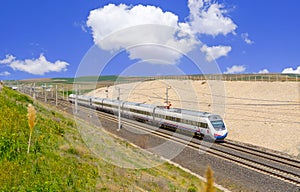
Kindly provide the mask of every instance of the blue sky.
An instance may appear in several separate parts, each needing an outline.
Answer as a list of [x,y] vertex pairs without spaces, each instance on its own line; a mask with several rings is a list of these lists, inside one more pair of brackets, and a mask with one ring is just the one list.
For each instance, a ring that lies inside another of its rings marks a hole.
[[[300,73],[300,19],[300,1],[296,0],[279,1],[269,0],[217,0],[213,1],[205,0],[134,0],[130,1],[80,0],[23,0],[0,0],[0,79],[18,79],[60,77],[74,77],[79,70],[87,69],[82,75],[104,75],[119,74],[150,75],[178,73],[183,74],[192,74],[204,72],[195,68],[188,60],[191,50],[195,47],[207,61],[205,65],[217,64],[220,73],[280,73],[285,72]],[[140,24],[156,24],[170,26],[183,32],[184,36],[174,38],[166,28],[149,29],[145,35],[142,29],[134,27]],[[103,61],[101,56],[105,51],[114,59]],[[129,27],[134,31],[118,33]],[[138,44],[143,44],[138,48],[128,48]],[[144,46],[150,43],[155,43],[152,47]],[[164,45],[167,46],[163,48],[156,45]],[[118,41],[118,37],[124,38]],[[133,33],[135,38],[130,37]]]

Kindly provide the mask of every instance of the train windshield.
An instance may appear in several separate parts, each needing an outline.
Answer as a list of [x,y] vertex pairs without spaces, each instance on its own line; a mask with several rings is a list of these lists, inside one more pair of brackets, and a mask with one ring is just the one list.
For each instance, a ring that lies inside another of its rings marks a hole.
[[211,123],[216,131],[226,130],[225,129],[225,125],[223,121],[222,120],[218,120],[216,121],[211,121]]

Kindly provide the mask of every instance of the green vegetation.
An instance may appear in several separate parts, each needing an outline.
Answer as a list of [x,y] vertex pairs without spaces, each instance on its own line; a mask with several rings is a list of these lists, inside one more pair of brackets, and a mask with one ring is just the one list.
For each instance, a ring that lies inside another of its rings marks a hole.
[[[85,145],[77,129],[73,120],[53,110],[49,109],[50,105],[45,107],[26,96],[5,87],[0,94],[0,171],[0,191],[192,191],[204,191],[205,185],[196,177],[191,175],[172,165],[165,163],[153,168],[145,169],[127,169],[116,166],[106,161],[95,157]],[[35,121],[29,120],[27,108],[28,104],[33,105],[36,111],[36,117]],[[30,152],[27,152],[30,133],[32,134]],[[133,148],[129,143],[125,145],[129,148]]]
[[62,151],[59,146],[66,145],[70,142],[65,139],[64,135],[71,133],[73,122],[52,111],[48,111],[39,105],[35,105],[37,112],[36,124],[32,133],[30,153],[27,153],[27,146],[30,132],[27,119],[27,107],[28,103],[33,104],[33,101],[27,97],[9,89],[5,88],[0,95],[0,104],[1,108],[0,113],[0,171],[0,191],[61,191],[72,190],[83,191],[92,190],[95,186],[97,174],[97,169],[90,157],[84,154],[80,156],[73,153],[77,146],[72,146],[73,150]]

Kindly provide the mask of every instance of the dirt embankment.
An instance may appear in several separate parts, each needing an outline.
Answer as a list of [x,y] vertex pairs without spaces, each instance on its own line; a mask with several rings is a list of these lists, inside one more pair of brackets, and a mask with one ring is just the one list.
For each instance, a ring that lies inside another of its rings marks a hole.
[[[121,90],[121,99],[124,100],[161,105],[165,105],[167,95],[173,107],[176,107],[206,111],[219,114],[223,116],[227,125],[229,132],[228,138],[265,147],[295,155],[300,155],[300,82],[259,82],[225,81],[200,81],[178,80],[156,80],[129,84],[117,85]],[[88,94],[100,97],[117,98],[118,90],[113,86],[106,88],[100,88]]]

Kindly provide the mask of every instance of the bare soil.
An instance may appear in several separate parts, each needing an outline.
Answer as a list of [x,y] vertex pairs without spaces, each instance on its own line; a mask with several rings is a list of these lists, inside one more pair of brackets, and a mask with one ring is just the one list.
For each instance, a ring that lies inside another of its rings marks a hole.
[[166,105],[166,96],[173,107],[192,109],[220,114],[224,118],[229,131],[228,139],[235,140],[260,146],[283,152],[300,157],[300,82],[256,82],[234,81],[201,81],[179,80],[156,80],[154,81],[148,81],[118,85],[96,89],[88,94],[93,96],[117,99],[118,93],[116,86],[121,90],[120,100],[125,100],[160,105]]

